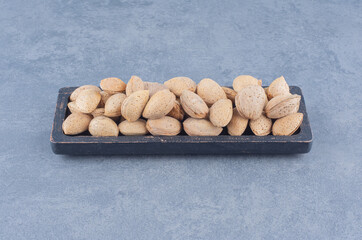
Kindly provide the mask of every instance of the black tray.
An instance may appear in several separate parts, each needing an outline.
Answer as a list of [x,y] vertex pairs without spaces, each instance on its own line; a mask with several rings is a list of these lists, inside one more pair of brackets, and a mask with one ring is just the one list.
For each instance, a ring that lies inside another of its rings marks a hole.
[[236,154],[254,153],[261,154],[288,154],[305,153],[309,152],[312,146],[312,134],[304,100],[301,89],[295,86],[290,86],[291,93],[302,95],[299,112],[304,114],[303,123],[297,132],[291,136],[254,136],[249,128],[249,126],[243,136],[229,136],[224,128],[222,135],[216,136],[209,136],[195,137],[188,136],[183,132],[177,136],[125,136],[121,135],[117,137],[94,137],[86,133],[82,135],[74,136],[68,136],[63,133],[62,128],[62,124],[65,118],[69,113],[67,106],[69,101],[69,97],[76,87],[71,87],[61,88],[59,92],[52,131],[50,139],[51,145],[53,152],[57,154],[74,155],[131,155],[154,154],[154,155],[165,154]]

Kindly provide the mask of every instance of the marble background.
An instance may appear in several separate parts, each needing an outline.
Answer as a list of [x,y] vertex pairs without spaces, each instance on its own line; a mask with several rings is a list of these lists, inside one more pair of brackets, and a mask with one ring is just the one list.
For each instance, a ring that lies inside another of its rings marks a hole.
[[[361,135],[362,103],[362,1],[326,1],[235,1],[157,1],[149,0],[59,1],[12,1],[0,1],[0,239],[247,239],[362,239],[362,140]],[[144,80],[161,82],[175,76],[185,75],[197,81],[208,76],[223,85],[229,85],[238,74],[249,74],[262,79],[266,85],[283,74],[289,84],[300,86],[303,90],[314,135],[314,144],[310,154],[287,156],[198,156],[74,157],[54,155],[50,149],[49,138],[58,90],[62,87],[98,83],[102,78],[114,76],[127,81],[132,74],[141,76]]]

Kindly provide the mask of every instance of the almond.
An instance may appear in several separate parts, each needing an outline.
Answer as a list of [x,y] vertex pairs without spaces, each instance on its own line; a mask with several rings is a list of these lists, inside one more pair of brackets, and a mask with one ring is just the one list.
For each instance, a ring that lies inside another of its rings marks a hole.
[[87,131],[89,125],[92,119],[92,117],[86,114],[80,113],[72,113],[74,114],[70,114],[64,121],[62,125],[62,127],[64,134],[69,135],[76,135],[84,132]]
[[187,118],[183,123],[184,129],[186,133],[190,136],[218,136],[222,132],[223,128],[214,126],[211,122],[205,119]]
[[263,88],[258,85],[250,85],[241,89],[238,93],[235,99],[235,102],[237,109],[242,116],[244,116],[249,119],[258,119],[261,115],[263,111],[266,99],[265,93]]
[[121,116],[121,109],[123,101],[126,99],[126,95],[123,93],[118,93],[113,95],[112,95],[107,101],[105,105],[105,116],[110,117],[117,117]]
[[202,98],[196,94],[188,90],[184,90],[180,98],[181,104],[185,112],[190,116],[194,118],[205,118],[209,112],[209,108],[208,107]]
[[96,109],[91,113],[93,117],[104,116],[105,110],[104,108],[98,108]]
[[183,90],[188,90],[195,93],[197,84],[191,79],[187,77],[176,77],[164,82],[164,85],[169,88],[171,92],[172,92],[178,97],[182,95]]
[[76,103],[74,102],[69,102],[67,105],[69,109],[70,112],[73,113],[81,113],[81,112],[76,105]]
[[149,90],[149,96],[151,97],[157,92],[163,90],[168,89],[165,85],[160,83],[154,82],[144,82],[144,90]]
[[294,134],[298,129],[302,123],[303,119],[303,113],[296,113],[289,115],[279,119],[275,121],[275,122],[272,129],[273,135],[280,136],[290,136]]
[[101,96],[99,92],[92,89],[87,89],[80,92],[76,100],[76,106],[79,110],[80,111],[84,113],[90,113],[96,109],[99,104],[101,100]]
[[237,77],[236,77],[233,82],[233,89],[237,92],[241,91],[244,87],[251,85],[259,85],[258,79],[255,78],[249,75],[241,75]]
[[181,131],[181,123],[176,119],[168,116],[164,116],[164,117],[157,119],[149,119],[146,124],[147,129],[152,135],[157,136],[173,136],[178,135]]
[[234,105],[235,102],[235,98],[237,94],[238,93],[234,90],[230,88],[226,87],[222,87],[222,88],[224,91],[227,97],[227,98],[231,100]]
[[102,90],[112,94],[119,93],[125,91],[126,87],[126,83],[124,83],[121,79],[112,77],[110,78],[106,78],[102,80],[101,81],[100,86]]
[[168,116],[172,117],[180,121],[182,121],[184,117],[184,113],[185,114],[183,109],[180,103],[180,102],[181,101],[176,99],[174,105],[172,109],[167,115]]
[[89,127],[88,129],[91,135],[94,136],[118,136],[119,134],[119,129],[117,125],[114,121],[107,117],[103,116],[100,116],[93,118],[89,125]]
[[102,91],[100,92],[101,96],[101,101],[103,105],[104,106],[106,105],[104,104],[108,101],[107,100],[113,95],[104,91]]
[[130,122],[133,122],[139,119],[141,116],[145,106],[146,105],[149,98],[149,90],[142,90],[134,92],[123,101],[121,109],[122,115],[124,118]]
[[88,89],[91,89],[95,91],[99,92],[102,90],[98,87],[93,85],[86,85],[79,87],[73,91],[71,95],[70,96],[70,101],[76,101],[76,99],[81,91]]
[[234,108],[233,111],[233,115],[231,120],[227,126],[228,134],[232,136],[241,136],[244,132],[246,129],[248,125],[248,122],[249,120],[240,115],[240,114],[236,108]]
[[167,115],[172,109],[174,105],[174,103],[176,99],[175,95],[167,89],[156,92],[153,96],[152,96],[144,108],[142,116],[145,118],[150,119],[155,119],[160,118]]
[[128,82],[126,88],[126,95],[129,96],[133,93],[137,91],[144,90],[144,84],[141,78],[137,76],[132,76]]
[[214,103],[210,109],[210,113],[209,118],[213,125],[217,127],[225,127],[230,121],[232,117],[233,113],[232,101],[229,99],[221,99]]
[[283,76],[281,76],[273,81],[269,86],[267,89],[267,93],[268,99],[271,99],[279,95],[284,95],[289,93],[289,87]]
[[301,96],[296,94],[293,95],[289,94],[285,94],[287,95],[279,95],[271,99],[266,106],[265,109],[266,116],[269,118],[276,119],[298,112],[300,104]]
[[224,91],[218,83],[213,80],[208,78],[203,78],[200,82],[197,87],[197,93],[205,102],[208,106],[210,106],[220,99],[227,99],[226,95]]
[[146,127],[146,121],[142,119],[138,119],[137,121],[131,122],[130,122],[126,120],[121,122],[119,125],[120,132],[124,135],[129,136],[135,135],[136,136],[145,135],[149,132],[148,131]]
[[249,124],[252,131],[256,136],[265,136],[270,134],[272,127],[272,120],[268,118],[263,114],[257,119],[255,120],[250,120],[250,124]]

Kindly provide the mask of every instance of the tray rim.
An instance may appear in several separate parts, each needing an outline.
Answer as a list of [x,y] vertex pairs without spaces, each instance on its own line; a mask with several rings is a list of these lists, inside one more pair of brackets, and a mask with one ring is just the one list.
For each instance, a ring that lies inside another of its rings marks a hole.
[[189,136],[185,135],[169,136],[154,136],[150,135],[142,136],[127,136],[121,135],[117,137],[105,137],[83,136],[78,135],[72,136],[65,135],[62,130],[62,126],[66,113],[70,94],[78,87],[64,87],[59,90],[56,109],[50,137],[50,142],[53,144],[116,144],[159,143],[163,144],[174,143],[180,144],[185,143],[185,144],[196,143],[247,143],[313,143],[313,134],[311,130],[310,123],[307,112],[304,97],[301,88],[297,86],[290,86],[291,92],[297,94],[301,95],[301,99],[299,112],[304,113],[303,121],[300,127],[300,131],[298,134],[290,136],[275,136],[271,135],[263,136],[248,135],[234,136],[227,135],[211,136]]

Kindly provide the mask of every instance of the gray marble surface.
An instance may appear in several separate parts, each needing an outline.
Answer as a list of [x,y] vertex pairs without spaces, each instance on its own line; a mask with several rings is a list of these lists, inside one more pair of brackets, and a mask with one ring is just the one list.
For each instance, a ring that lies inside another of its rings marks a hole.
[[[260,239],[362,239],[362,141],[361,137],[362,27],[362,1],[157,1],[147,0],[125,1],[118,0],[92,1],[0,1],[0,222],[0,239]],[[127,81],[132,74],[140,75],[144,80],[161,82],[175,76],[186,75],[197,81],[208,76],[223,85],[229,85],[238,74],[250,74],[262,79],[268,85],[274,78],[284,75],[290,85],[298,85],[303,89],[314,135],[314,144],[310,154],[287,156],[202,156],[74,157],[54,155],[50,149],[49,138],[58,89],[62,87],[97,83],[104,77],[116,76]]]

